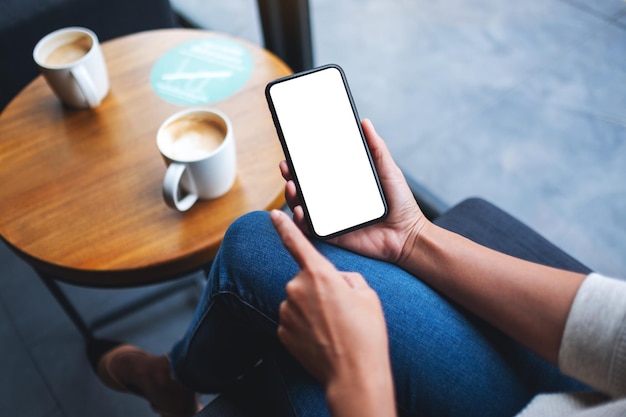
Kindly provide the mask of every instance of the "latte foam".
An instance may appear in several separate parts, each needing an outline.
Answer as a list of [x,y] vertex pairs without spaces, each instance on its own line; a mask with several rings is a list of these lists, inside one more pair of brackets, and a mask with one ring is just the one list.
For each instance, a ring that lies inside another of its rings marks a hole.
[[90,50],[93,42],[89,36],[83,35],[70,42],[61,45],[55,48],[46,58],[44,62],[49,66],[59,66],[71,64],[86,55]]
[[221,145],[224,140],[225,136],[224,128],[215,121],[202,116],[194,115],[190,115],[173,122],[168,125],[163,132],[163,150],[173,159],[184,161],[198,160],[210,155]]

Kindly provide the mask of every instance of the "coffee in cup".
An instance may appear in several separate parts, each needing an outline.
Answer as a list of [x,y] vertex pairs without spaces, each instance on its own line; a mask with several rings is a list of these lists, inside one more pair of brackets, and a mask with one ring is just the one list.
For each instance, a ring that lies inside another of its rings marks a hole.
[[70,27],[57,30],[45,36],[38,42],[33,51],[33,58],[39,67],[41,72],[52,89],[62,102],[71,107],[80,108],[97,107],[109,91],[109,82],[108,73],[102,52],[96,35],[89,29],[77,27]]
[[84,33],[78,32],[75,37],[70,38],[68,42],[55,46],[52,50],[44,59],[44,64],[48,66],[63,66],[72,64],[87,54],[93,45],[91,37]]
[[220,110],[203,108],[191,108],[179,112],[173,115],[162,124],[157,134],[157,145],[168,167],[163,182],[163,196],[167,205],[180,211],[186,211],[199,199],[207,200],[217,198],[228,192],[234,183],[236,175],[236,149],[230,120]]
[[185,117],[175,120],[166,126],[162,133],[164,137],[162,143],[164,151],[173,158],[177,160],[186,161],[197,159],[207,156],[214,152],[223,142],[225,138],[224,126],[214,120],[208,119],[204,113],[191,113]]

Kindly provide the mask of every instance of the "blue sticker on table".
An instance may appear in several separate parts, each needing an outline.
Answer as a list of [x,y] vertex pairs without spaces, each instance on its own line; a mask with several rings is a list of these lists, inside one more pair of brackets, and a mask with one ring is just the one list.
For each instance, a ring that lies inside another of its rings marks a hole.
[[246,47],[232,40],[221,38],[205,38],[186,42],[165,53],[153,66],[150,77],[152,87],[157,94],[166,101],[181,105],[201,105],[213,103],[225,99],[240,90],[246,83],[252,74],[253,66],[253,59]]

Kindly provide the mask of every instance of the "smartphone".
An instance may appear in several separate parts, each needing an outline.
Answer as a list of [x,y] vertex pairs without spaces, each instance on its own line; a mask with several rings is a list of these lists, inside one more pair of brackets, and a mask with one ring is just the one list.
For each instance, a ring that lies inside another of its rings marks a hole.
[[265,92],[271,114],[311,232],[316,238],[327,239],[385,219],[388,211],[387,203],[370,153],[344,72],[338,65],[330,64],[274,80],[267,85]]

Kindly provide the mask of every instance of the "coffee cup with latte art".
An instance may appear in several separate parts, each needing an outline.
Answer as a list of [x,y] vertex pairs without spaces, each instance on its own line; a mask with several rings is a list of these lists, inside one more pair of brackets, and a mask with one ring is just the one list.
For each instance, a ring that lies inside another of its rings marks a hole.
[[217,109],[199,108],[191,108],[180,111],[168,118],[160,127],[157,134],[157,146],[167,165],[167,169],[163,182],[163,196],[167,205],[179,211],[185,211],[192,207],[198,199],[207,200],[218,198],[230,190],[235,182],[236,174],[236,151],[231,122],[226,115]]
[[80,108],[92,108],[98,106],[109,91],[109,80],[108,73],[100,45],[97,36],[89,29],[78,27],[68,27],[53,32],[45,36],[38,42],[33,51],[33,58],[51,88],[61,101],[69,107]]

